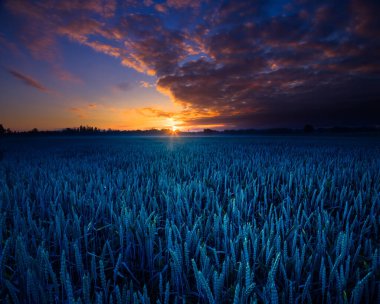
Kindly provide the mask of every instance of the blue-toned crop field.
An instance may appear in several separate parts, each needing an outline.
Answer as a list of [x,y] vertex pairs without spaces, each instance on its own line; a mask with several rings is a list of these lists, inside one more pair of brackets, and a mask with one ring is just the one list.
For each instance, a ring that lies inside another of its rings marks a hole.
[[380,303],[380,138],[318,137],[262,137],[157,138],[111,137],[77,137],[5,138],[0,140],[0,303],[6,303],[310,303]]

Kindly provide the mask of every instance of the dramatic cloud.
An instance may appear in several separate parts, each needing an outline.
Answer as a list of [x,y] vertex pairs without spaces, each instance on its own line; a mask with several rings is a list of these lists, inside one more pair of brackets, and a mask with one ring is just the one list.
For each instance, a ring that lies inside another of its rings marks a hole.
[[[306,123],[322,125],[338,125],[380,124],[380,118],[373,113],[380,113],[380,23],[377,14],[380,10],[380,2],[365,0],[308,2],[304,1],[203,1],[169,0],[157,3],[149,0],[120,3],[104,1],[54,1],[46,0],[33,3],[26,1],[9,1],[8,8],[16,15],[26,19],[24,42],[34,57],[54,57],[58,52],[57,38],[64,37],[100,52],[119,59],[122,65],[157,77],[157,89],[166,94],[183,107],[183,111],[176,113],[168,113],[158,110],[146,108],[140,111],[145,115],[180,119],[183,125],[213,125],[237,128],[283,126],[301,126]],[[15,76],[32,86],[32,79],[20,77],[11,72]]]
[[38,90],[46,93],[51,91],[48,89],[36,80],[32,78],[33,77],[21,73],[15,70],[11,69],[7,69],[7,70],[11,75],[20,80],[25,84],[29,86],[33,87]]

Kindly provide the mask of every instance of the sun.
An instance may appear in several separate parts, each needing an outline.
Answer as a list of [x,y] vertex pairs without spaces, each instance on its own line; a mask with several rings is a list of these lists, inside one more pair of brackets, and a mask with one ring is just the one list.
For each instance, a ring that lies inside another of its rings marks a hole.
[[169,118],[168,121],[168,125],[170,130],[172,134],[176,134],[179,130],[179,127],[177,126],[178,122],[172,118]]
[[173,135],[177,135],[179,130],[177,126],[173,125],[172,125],[170,130],[170,134]]

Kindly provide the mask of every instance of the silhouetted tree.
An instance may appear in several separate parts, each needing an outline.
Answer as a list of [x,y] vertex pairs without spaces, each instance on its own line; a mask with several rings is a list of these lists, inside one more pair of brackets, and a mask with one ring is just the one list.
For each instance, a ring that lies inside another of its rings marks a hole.
[[303,129],[305,133],[313,133],[315,130],[313,125],[307,124],[303,127],[305,128]]
[[218,133],[218,131],[211,129],[205,129],[202,131],[206,134],[213,134]]
[[[6,132],[6,131],[2,124],[0,124],[0,136],[4,135]],[[4,155],[2,150],[0,150],[0,161],[2,160]]]

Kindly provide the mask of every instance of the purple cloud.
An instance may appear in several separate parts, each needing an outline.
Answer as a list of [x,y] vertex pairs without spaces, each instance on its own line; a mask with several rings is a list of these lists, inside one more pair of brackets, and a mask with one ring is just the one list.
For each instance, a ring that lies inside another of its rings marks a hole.
[[40,91],[46,93],[51,91],[39,82],[30,76],[23,74],[15,70],[11,69],[7,69],[7,70],[11,75],[20,80],[25,84],[34,88]]

